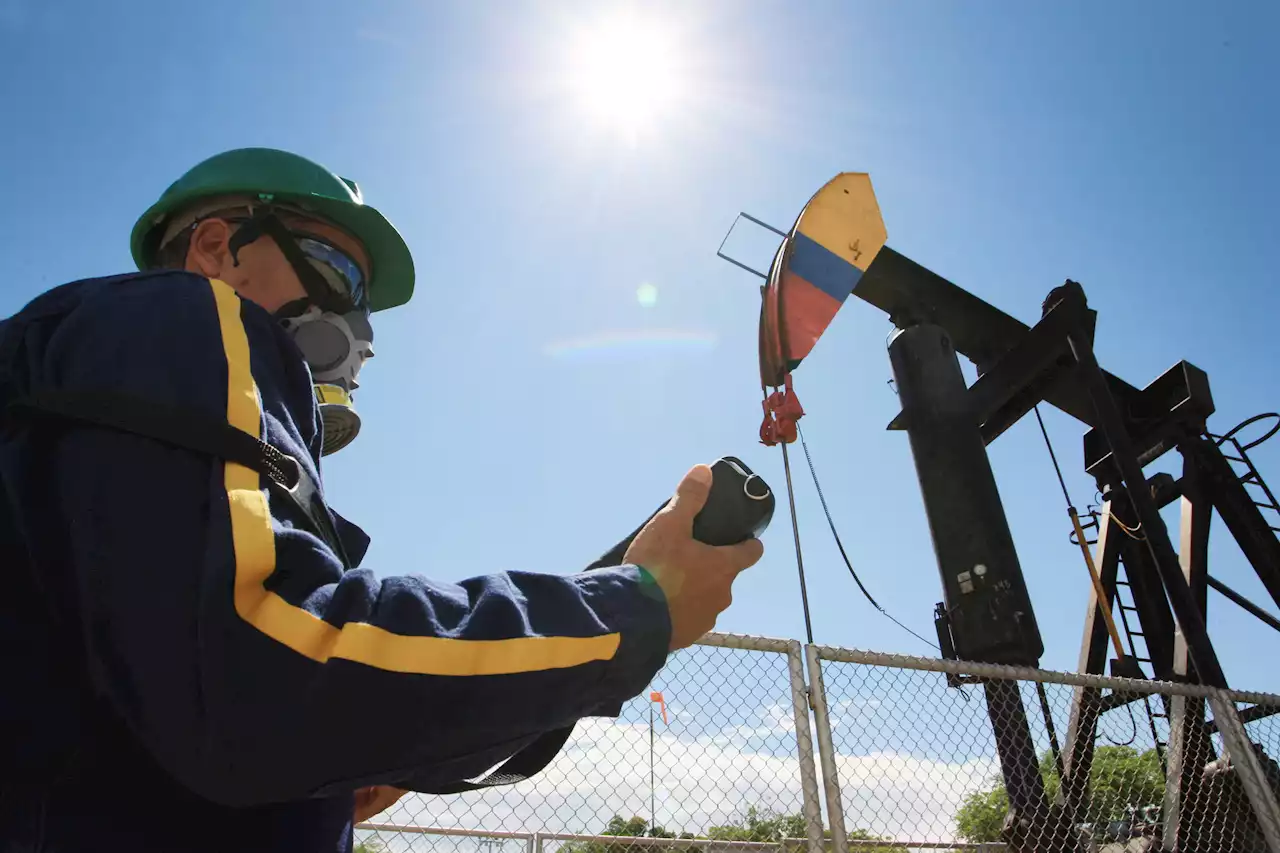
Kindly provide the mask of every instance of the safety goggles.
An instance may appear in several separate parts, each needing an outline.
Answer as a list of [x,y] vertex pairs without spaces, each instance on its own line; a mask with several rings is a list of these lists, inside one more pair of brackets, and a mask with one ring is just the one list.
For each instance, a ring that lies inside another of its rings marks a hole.
[[297,275],[307,293],[308,299],[322,310],[338,314],[369,311],[365,276],[359,265],[349,254],[319,237],[301,230],[291,230],[271,211],[261,211],[248,218],[226,220],[241,225],[228,244],[233,253],[266,235],[275,242]]
[[316,237],[296,232],[290,232],[294,240],[311,267],[317,270],[337,299],[343,300],[351,306],[347,310],[367,308],[364,275],[359,265],[346,252]]

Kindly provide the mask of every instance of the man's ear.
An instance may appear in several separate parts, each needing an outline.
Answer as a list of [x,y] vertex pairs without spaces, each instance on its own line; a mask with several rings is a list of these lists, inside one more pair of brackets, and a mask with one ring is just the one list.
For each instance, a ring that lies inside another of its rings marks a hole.
[[186,261],[186,269],[209,278],[216,278],[221,274],[230,258],[229,243],[232,231],[228,223],[223,219],[211,218],[202,221],[197,225],[191,236]]

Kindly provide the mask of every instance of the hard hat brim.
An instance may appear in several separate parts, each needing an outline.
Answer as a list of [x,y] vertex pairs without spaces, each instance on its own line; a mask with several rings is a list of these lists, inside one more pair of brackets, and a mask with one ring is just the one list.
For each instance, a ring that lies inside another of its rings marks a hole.
[[[414,290],[415,270],[412,255],[402,236],[387,218],[372,206],[345,202],[320,196],[301,196],[285,193],[275,193],[273,200],[308,211],[344,230],[361,242],[369,256],[371,264],[369,294],[370,311],[376,312],[400,306],[410,301]],[[153,205],[136,223],[131,234],[131,254],[139,269],[148,268],[158,248],[158,242],[167,218],[186,204],[205,197],[206,193],[193,193],[189,196],[166,196]],[[256,196],[261,188],[226,186],[219,188],[219,194]]]

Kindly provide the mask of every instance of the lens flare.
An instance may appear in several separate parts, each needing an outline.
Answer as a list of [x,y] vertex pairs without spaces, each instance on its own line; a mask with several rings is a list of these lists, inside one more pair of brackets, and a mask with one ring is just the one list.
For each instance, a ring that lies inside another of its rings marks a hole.
[[656,304],[658,295],[656,286],[648,282],[644,282],[637,288],[636,295],[637,302],[643,307],[650,308]]

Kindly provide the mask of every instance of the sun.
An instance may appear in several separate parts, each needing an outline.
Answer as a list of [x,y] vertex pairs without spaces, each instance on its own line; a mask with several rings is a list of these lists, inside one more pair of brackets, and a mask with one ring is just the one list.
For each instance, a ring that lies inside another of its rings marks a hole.
[[568,83],[579,108],[601,124],[631,136],[654,129],[677,110],[684,93],[684,83],[673,35],[656,21],[629,14],[620,14],[579,29],[569,47]]

